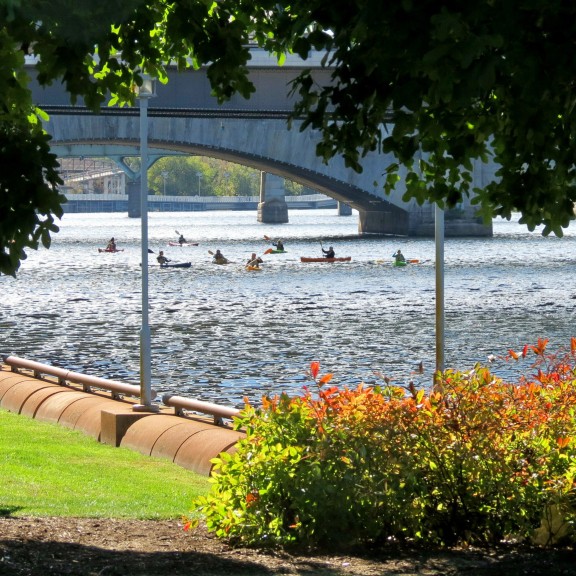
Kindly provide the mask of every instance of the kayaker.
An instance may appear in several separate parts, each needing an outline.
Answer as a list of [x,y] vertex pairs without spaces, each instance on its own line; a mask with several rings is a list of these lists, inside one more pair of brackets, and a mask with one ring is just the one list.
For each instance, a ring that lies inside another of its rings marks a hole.
[[224,264],[228,262],[228,261],[223,255],[219,249],[218,249],[214,255],[214,262],[220,264]]
[[246,266],[249,266],[259,268],[259,264],[263,263],[263,260],[259,257],[258,257],[256,253],[252,253],[251,257],[247,262]]
[[107,251],[116,251],[117,249],[114,236],[109,241],[106,248]]
[[322,251],[325,257],[328,258],[335,258],[335,254],[334,250],[332,246],[330,246],[328,250],[324,250],[322,247]]
[[178,240],[178,241],[181,246],[187,242],[183,235],[181,234]]
[[273,246],[279,251],[284,251],[284,246],[282,240],[281,241],[280,239],[275,242],[273,242]]
[[163,251],[160,251],[158,257],[157,255],[157,260],[161,267],[162,266],[166,264],[171,261],[166,257],[165,258]]
[[406,260],[400,249],[397,250],[397,251],[393,256],[396,260],[397,263],[401,262],[405,262]]

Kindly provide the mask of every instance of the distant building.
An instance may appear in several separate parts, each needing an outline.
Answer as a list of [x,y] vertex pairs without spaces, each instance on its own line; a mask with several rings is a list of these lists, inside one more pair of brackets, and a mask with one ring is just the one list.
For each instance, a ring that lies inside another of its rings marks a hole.
[[126,195],[126,174],[113,162],[106,159],[78,158],[61,158],[60,163],[60,175],[64,182],[60,189],[67,194],[103,194]]

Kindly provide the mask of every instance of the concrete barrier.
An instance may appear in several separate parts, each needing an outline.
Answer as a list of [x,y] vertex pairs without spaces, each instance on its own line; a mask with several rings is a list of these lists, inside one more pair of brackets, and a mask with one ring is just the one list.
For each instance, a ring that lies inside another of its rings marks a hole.
[[55,423],[66,427],[80,430],[101,442],[135,450],[150,456],[168,459],[176,464],[200,474],[210,475],[212,467],[210,460],[222,452],[233,452],[236,442],[245,435],[234,430],[228,425],[215,425],[212,418],[175,414],[168,408],[161,408],[159,413],[134,412],[132,408],[138,401],[114,398],[112,392],[86,392],[80,385],[62,384],[57,377],[45,378],[33,373],[29,375],[20,372],[13,372],[13,367],[0,363],[0,408],[43,421]]

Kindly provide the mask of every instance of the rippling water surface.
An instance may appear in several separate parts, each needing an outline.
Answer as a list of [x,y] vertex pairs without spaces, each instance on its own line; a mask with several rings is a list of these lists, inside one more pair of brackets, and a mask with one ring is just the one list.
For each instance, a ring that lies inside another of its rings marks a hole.
[[[336,384],[375,383],[375,370],[400,382],[416,377],[423,385],[431,381],[435,357],[435,280],[433,239],[357,238],[357,216],[338,217],[335,210],[290,211],[290,224],[272,226],[257,223],[253,212],[151,213],[149,220],[150,248],[174,260],[192,262],[191,269],[162,269],[150,266],[149,286],[153,387],[158,390],[240,406],[244,395],[257,403],[263,393],[301,390],[309,362],[319,359],[323,372],[333,372]],[[65,214],[51,248],[30,253],[16,279],[0,276],[0,351],[90,374],[137,383],[139,370],[139,332],[141,320],[140,220],[114,214]],[[464,368],[546,336],[554,345],[567,344],[575,332],[576,232],[569,228],[564,238],[544,237],[514,222],[497,220],[492,239],[445,239],[445,316],[446,366]],[[242,263],[254,252],[261,254],[270,246],[262,236],[283,238],[288,254],[266,256],[262,272],[245,272]],[[320,241],[333,245],[338,256],[352,256],[350,264],[300,264],[300,256],[320,256]],[[419,259],[421,263],[395,269],[391,256],[399,247],[407,257]],[[219,249],[234,263],[227,266],[213,265],[208,251]],[[112,235],[124,251],[116,254],[97,253]],[[167,242],[177,238],[176,229],[198,247],[168,247]],[[494,370],[504,376],[511,374],[508,365],[496,361]],[[424,375],[410,375],[421,360],[425,369]]]

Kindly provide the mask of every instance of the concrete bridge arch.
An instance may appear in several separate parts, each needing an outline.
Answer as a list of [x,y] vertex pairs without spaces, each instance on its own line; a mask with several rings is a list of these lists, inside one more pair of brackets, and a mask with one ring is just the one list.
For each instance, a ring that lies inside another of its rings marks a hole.
[[[400,187],[389,197],[381,192],[382,174],[393,159],[381,154],[372,153],[363,160],[364,172],[359,174],[344,166],[343,160],[338,157],[325,164],[315,154],[318,135],[313,129],[300,132],[297,125],[288,131],[285,118],[248,118],[232,116],[180,116],[173,112],[168,115],[149,110],[149,153],[151,157],[175,154],[188,154],[206,156],[242,164],[282,178],[287,178],[323,193],[359,211],[359,233],[426,236],[433,235],[433,209],[431,205],[418,206],[415,201],[408,203],[402,201],[404,189]],[[46,128],[53,138],[52,148],[59,157],[89,155],[116,158],[139,155],[139,122],[138,109],[129,109],[123,114],[118,112],[105,114],[52,113]],[[480,222],[471,206],[463,206],[456,218],[447,219],[446,235],[488,235],[492,231]],[[492,175],[479,171],[478,178],[484,182]]]
[[[250,50],[249,77],[256,89],[249,101],[237,94],[223,104],[218,103],[212,92],[206,68],[179,70],[173,67],[167,67],[168,83],[157,85],[157,96],[148,102],[150,155],[199,154],[241,163],[279,177],[288,178],[314,189],[356,209],[359,213],[359,233],[434,236],[434,207],[428,204],[419,207],[415,201],[402,202],[404,189],[400,186],[389,198],[382,193],[382,175],[392,158],[374,152],[361,160],[365,171],[360,175],[345,167],[341,158],[334,158],[326,166],[316,155],[315,150],[319,135],[311,129],[300,133],[297,125],[288,131],[286,120],[294,105],[294,96],[290,92],[291,83],[303,69],[311,70],[316,82],[323,84],[331,82],[331,71],[322,66],[323,53],[314,53],[305,61],[294,55],[289,55],[282,67],[264,50],[254,47]],[[106,156],[116,159],[126,155],[139,155],[139,108],[103,108],[100,115],[90,114],[82,104],[70,106],[69,96],[61,85],[40,86],[35,79],[35,61],[29,57],[27,63],[34,103],[51,114],[46,128],[54,137],[54,151],[60,156]],[[492,227],[483,225],[475,215],[475,210],[467,200],[446,219],[446,235],[490,235]],[[473,176],[475,186],[483,187],[493,179],[495,167],[478,163]]]

